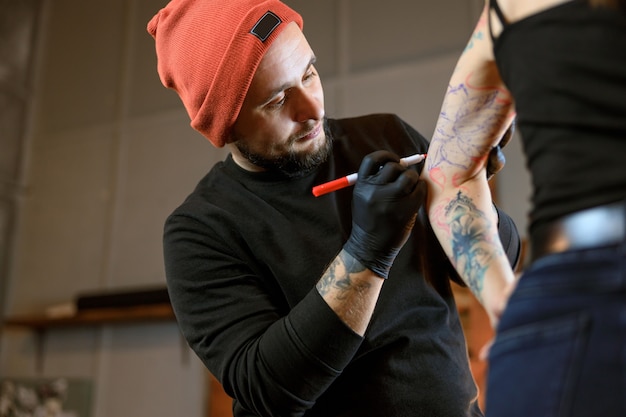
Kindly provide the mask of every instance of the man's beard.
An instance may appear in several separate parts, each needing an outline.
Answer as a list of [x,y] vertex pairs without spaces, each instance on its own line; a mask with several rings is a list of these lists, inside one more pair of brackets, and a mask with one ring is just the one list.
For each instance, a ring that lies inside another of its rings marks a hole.
[[292,178],[304,176],[325,162],[328,158],[332,151],[332,136],[325,118],[323,124],[325,136],[325,142],[318,150],[313,153],[294,152],[290,149],[286,154],[274,156],[260,153],[252,151],[245,140],[235,140],[234,143],[242,155],[251,163],[268,171],[280,173],[288,177]]

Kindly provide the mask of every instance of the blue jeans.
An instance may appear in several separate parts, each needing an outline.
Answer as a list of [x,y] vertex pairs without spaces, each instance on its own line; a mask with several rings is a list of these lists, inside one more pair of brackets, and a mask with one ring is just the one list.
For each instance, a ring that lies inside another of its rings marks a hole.
[[495,341],[490,351],[488,381],[486,396],[486,417],[626,417],[626,244],[609,247],[565,252],[540,258],[527,268],[511,297],[497,329]]

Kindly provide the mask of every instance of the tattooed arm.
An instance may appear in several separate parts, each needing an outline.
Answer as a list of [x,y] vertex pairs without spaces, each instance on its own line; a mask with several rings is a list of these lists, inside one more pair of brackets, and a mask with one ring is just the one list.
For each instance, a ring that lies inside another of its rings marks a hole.
[[499,77],[493,57],[487,22],[486,7],[468,44],[458,62],[445,95],[441,111],[430,147],[423,175],[428,182],[429,190],[427,206],[430,222],[444,250],[461,277],[483,305],[494,326],[504,306],[514,275],[498,237],[497,216],[493,206],[485,172],[486,160],[490,150],[505,133],[514,116],[512,99]]
[[343,249],[330,265],[316,286],[317,290],[329,306],[339,317],[345,323],[358,334],[363,336],[371,318],[384,281],[370,270],[366,268]]

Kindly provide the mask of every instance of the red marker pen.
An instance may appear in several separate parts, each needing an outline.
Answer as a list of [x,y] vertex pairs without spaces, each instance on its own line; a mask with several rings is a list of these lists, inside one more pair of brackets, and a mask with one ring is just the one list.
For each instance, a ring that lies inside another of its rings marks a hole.
[[[312,190],[313,195],[317,197],[345,188],[354,184],[358,177],[358,173],[352,173],[352,174],[315,186]],[[417,154],[400,159],[400,163],[405,166],[410,166],[422,162],[426,158],[427,154]]]

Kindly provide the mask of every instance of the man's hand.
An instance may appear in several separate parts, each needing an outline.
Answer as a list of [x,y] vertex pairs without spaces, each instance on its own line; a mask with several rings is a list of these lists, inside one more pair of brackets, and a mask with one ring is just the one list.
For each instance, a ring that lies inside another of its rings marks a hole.
[[397,156],[387,151],[376,151],[366,156],[361,164],[353,193],[352,214],[352,232],[344,247],[346,251],[365,266],[383,278],[387,278],[389,270],[396,256],[408,238],[414,224],[418,208],[424,201],[426,193],[426,186],[413,169],[407,169],[400,164]]
[[503,168],[506,162],[506,159],[502,151],[502,150],[508,143],[513,135],[515,131],[515,119],[513,121],[507,130],[502,137],[499,143],[491,149],[487,162],[487,166],[486,168],[488,181],[492,177]]

